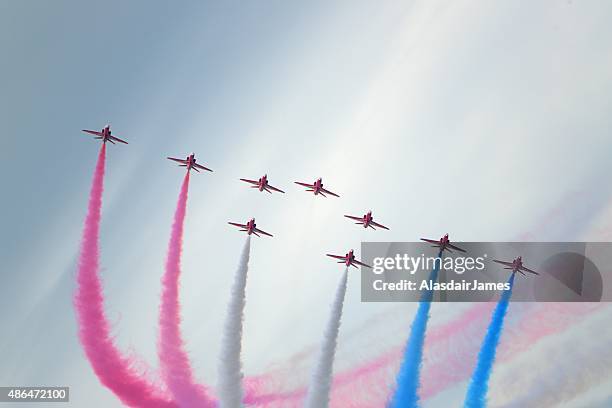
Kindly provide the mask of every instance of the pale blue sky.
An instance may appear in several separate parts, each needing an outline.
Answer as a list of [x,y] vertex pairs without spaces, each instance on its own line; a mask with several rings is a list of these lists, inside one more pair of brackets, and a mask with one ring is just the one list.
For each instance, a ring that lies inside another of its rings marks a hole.
[[[98,384],[78,345],[71,301],[78,244],[98,144],[79,131],[111,123],[114,132],[131,143],[127,146],[109,146],[102,230],[102,262],[109,317],[116,322],[118,341],[155,365],[155,326],[161,277],[171,219],[182,173],[163,158],[196,152],[200,161],[216,171],[192,177],[185,238],[183,287],[184,331],[199,378],[214,384],[220,326],[243,237],[225,224],[253,217],[276,238],[254,241],[248,291],[244,355],[246,373],[257,373],[318,341],[339,273],[323,254],[331,251],[342,253],[366,240],[410,241],[447,232],[460,240],[505,240],[527,232],[542,240],[597,239],[588,232],[610,224],[610,202],[612,82],[612,5],[603,1],[535,1],[526,5],[513,2],[303,2],[180,2],[156,2],[0,1],[0,181],[3,193],[0,208],[0,257],[1,261],[0,318],[2,322],[0,384],[69,384],[77,403],[95,396],[101,407],[116,404],[114,397]],[[387,327],[407,327],[415,306],[360,304],[358,274],[350,276],[343,333],[386,310],[405,310],[405,321],[389,320]],[[342,218],[345,213],[360,214],[370,209],[391,231],[361,231]],[[292,183],[320,178],[343,197],[325,200],[308,196]],[[288,194],[268,197],[246,188],[237,178],[255,178],[265,174]],[[379,331],[366,336],[381,349],[404,342]],[[453,312],[434,307],[433,322]],[[346,353],[339,365],[354,363]]]

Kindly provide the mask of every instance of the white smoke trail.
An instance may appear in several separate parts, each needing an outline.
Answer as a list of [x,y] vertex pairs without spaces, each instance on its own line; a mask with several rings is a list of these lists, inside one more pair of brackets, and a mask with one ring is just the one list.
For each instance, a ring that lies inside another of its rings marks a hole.
[[609,378],[612,373],[612,350],[609,345],[612,340],[612,327],[609,323],[612,309],[607,306],[605,309],[594,313],[578,322],[569,330],[534,344],[529,351],[518,356],[506,364],[502,364],[495,369],[491,392],[490,406],[497,407],[553,406],[569,401],[577,395],[584,392],[603,379]]
[[242,371],[241,348],[243,325],[243,317],[246,300],[245,293],[246,288],[251,236],[248,236],[243,248],[238,268],[235,275],[227,311],[222,337],[222,342],[218,370],[218,395],[220,408],[236,408],[242,405],[243,392],[242,383],[243,375]]
[[307,393],[305,407],[308,408],[326,408],[329,404],[334,359],[336,350],[337,341],[341,320],[344,300],[347,286],[348,268],[346,268],[339,282],[336,292],[335,299],[331,306],[331,309],[317,361],[312,374],[309,388]]
[[602,381],[598,384],[592,384],[592,386],[576,396],[566,403],[561,404],[560,407],[567,408],[582,408],[586,407],[595,408],[608,408],[612,406],[612,379],[610,379],[608,374],[608,378],[603,377],[599,379]]

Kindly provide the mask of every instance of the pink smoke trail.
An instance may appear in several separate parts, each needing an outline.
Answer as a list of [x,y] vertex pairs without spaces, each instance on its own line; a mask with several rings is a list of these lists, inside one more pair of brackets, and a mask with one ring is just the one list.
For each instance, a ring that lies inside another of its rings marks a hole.
[[168,253],[165,268],[165,273],[162,279],[162,300],[159,317],[160,333],[158,345],[158,355],[163,378],[170,391],[179,405],[187,407],[195,406],[204,407],[214,407],[216,403],[208,394],[206,387],[195,382],[189,360],[180,331],[180,310],[179,297],[180,261],[181,257],[183,229],[188,195],[189,177],[189,171],[184,177],[175,212],[168,249]]
[[80,341],[87,357],[101,383],[108,388],[126,405],[134,407],[176,407],[174,403],[165,397],[160,390],[137,373],[132,359],[122,355],[114,343],[109,323],[105,315],[102,287],[99,275],[99,235],[104,178],[105,158],[105,145],[103,144],[99,153],[89,199],[88,209],[83,230],[77,276],[77,288],[74,299],[74,305],[76,310]]

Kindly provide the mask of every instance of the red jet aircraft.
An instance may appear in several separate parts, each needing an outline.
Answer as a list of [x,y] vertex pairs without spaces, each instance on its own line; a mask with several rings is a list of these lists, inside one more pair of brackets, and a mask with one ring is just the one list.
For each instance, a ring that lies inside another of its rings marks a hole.
[[372,267],[359,261],[355,258],[353,249],[352,249],[344,256],[342,256],[330,254],[326,254],[327,256],[332,258],[339,259],[338,263],[344,263],[347,267],[352,266],[356,268],[358,267],[355,264],[366,267],[370,268]]
[[119,142],[125,144],[129,143],[112,135],[111,128],[110,130],[110,125],[106,125],[101,132],[96,131],[92,130],[81,130],[84,132],[94,135],[96,140],[102,140],[104,144],[108,141],[112,143]]
[[261,230],[257,228],[256,227],[255,218],[251,218],[246,224],[242,224],[230,222],[228,222],[228,224],[241,228],[240,232],[241,231],[245,232],[249,235],[253,234],[260,237],[259,233],[272,237],[273,235]]
[[250,184],[252,188],[256,188],[260,191],[264,191],[264,190],[270,193],[272,193],[272,191],[280,192],[281,193],[285,193],[285,192],[275,187],[271,186],[268,182],[267,175],[264,175],[256,181],[257,180],[253,180],[245,179],[241,178],[240,180],[246,182]]
[[421,240],[430,243],[434,244],[433,247],[437,247],[440,248],[441,253],[445,250],[452,252],[451,248],[452,249],[465,253],[466,251],[450,243],[449,237],[447,233],[438,241],[429,239],[421,238]]
[[179,166],[186,167],[189,172],[192,168],[193,169],[199,173],[200,169],[212,172],[212,170],[201,165],[196,163],[195,153],[191,153],[190,155],[185,158],[187,159],[181,159],[169,157],[167,157],[167,159],[180,163]]
[[364,217],[358,217],[349,215],[345,215],[345,217],[353,220],[358,221],[354,224],[359,224],[363,225],[364,229],[369,227],[373,229],[377,229],[374,227],[384,228],[382,229],[389,230],[389,228],[373,221],[372,211],[370,211],[364,215],[362,216]]
[[307,187],[307,192],[313,192],[315,196],[319,194],[326,198],[325,194],[329,194],[336,197],[340,196],[330,191],[323,188],[322,178],[318,178],[315,182],[311,184],[307,183],[300,182],[296,182],[294,183],[302,186]]
[[525,276],[527,275],[523,272],[528,272],[536,275],[540,275],[534,271],[523,266],[522,259],[521,255],[511,262],[502,261],[498,260],[492,260],[495,262],[505,266],[504,269],[511,270],[514,275],[517,271]]

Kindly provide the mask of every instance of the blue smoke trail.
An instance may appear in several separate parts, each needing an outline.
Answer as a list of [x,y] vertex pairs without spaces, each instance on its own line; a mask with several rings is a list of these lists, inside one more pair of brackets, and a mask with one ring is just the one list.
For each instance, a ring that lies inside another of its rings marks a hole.
[[478,361],[472,376],[464,404],[464,408],[482,408],[486,407],[486,400],[488,389],[488,384],[496,354],[496,351],[503,327],[504,320],[508,307],[512,291],[515,274],[514,272],[509,279],[509,289],[504,291],[493,313],[492,318],[478,356]]
[[[391,401],[388,406],[392,408],[414,408],[418,407],[419,398],[417,393],[419,384],[421,362],[422,360],[424,342],[432,296],[432,291],[429,290],[422,293],[417,312],[411,327],[410,335],[404,351],[404,357],[399,371],[396,378],[396,389]],[[440,251],[437,259],[428,279],[433,282],[437,281],[437,277],[442,259],[442,251]]]

